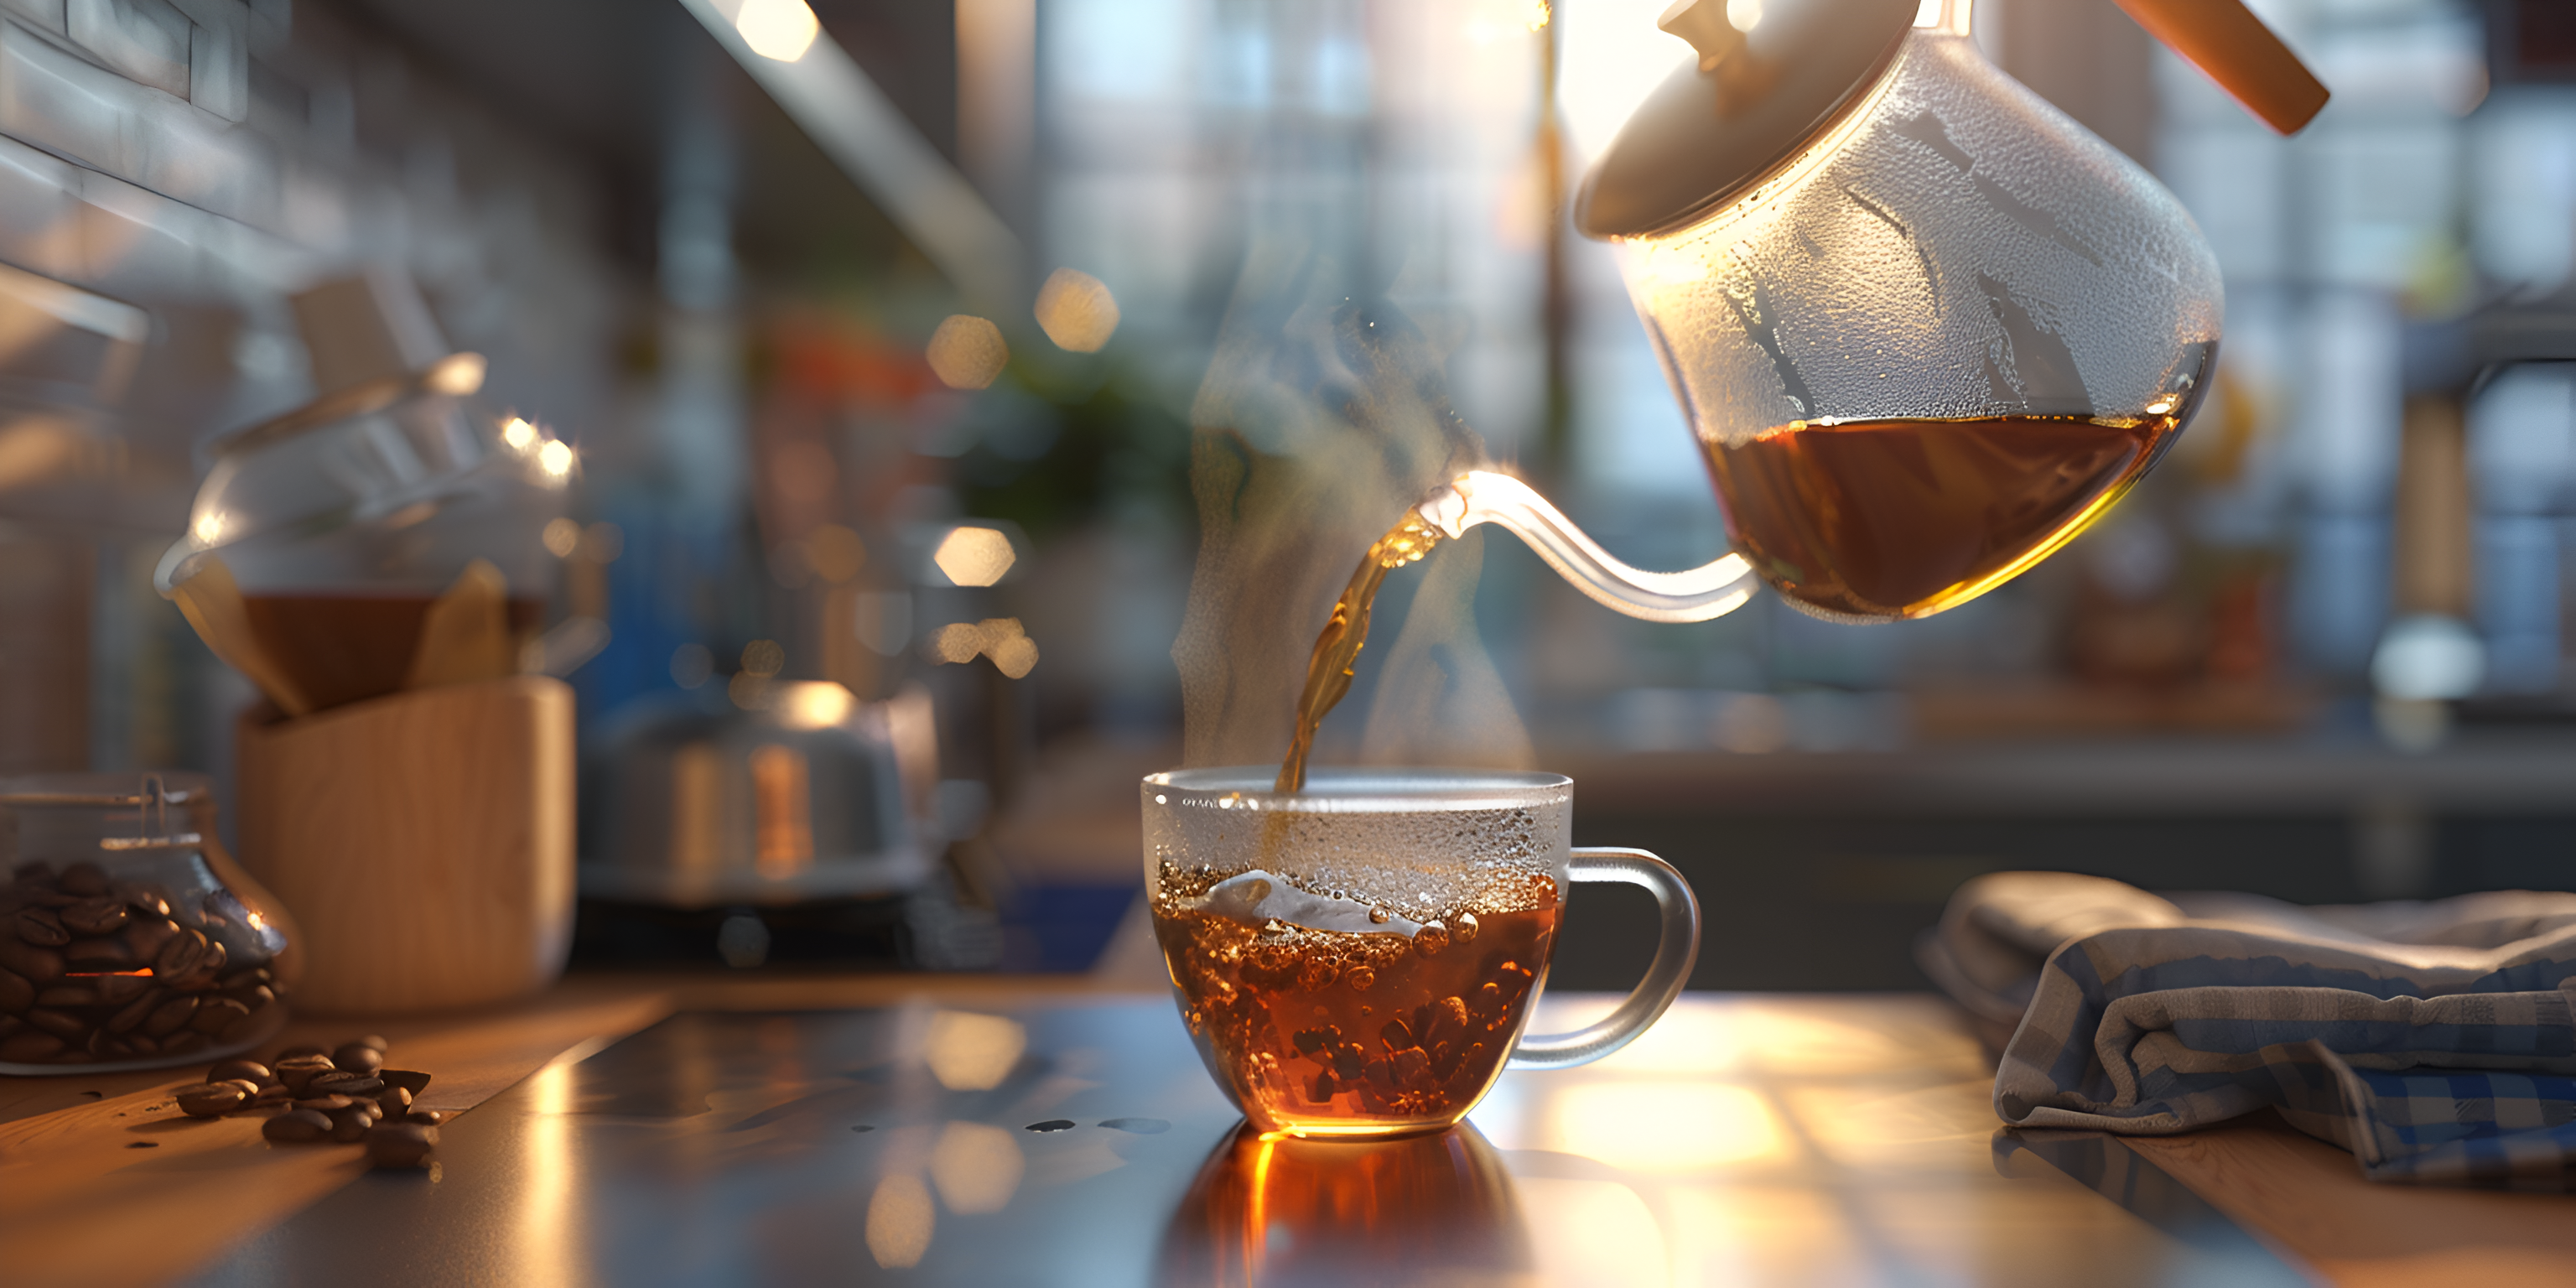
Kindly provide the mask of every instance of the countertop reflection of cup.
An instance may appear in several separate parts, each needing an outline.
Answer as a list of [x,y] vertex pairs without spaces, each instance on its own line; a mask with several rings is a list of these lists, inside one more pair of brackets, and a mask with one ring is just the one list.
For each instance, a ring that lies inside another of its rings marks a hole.
[[1471,1126],[1438,1135],[1358,1142],[1304,1141],[1271,1137],[1247,1124],[1217,1145],[1166,1229],[1155,1282],[1163,1285],[1458,1282],[1521,1282],[1534,1271],[1534,1256],[1512,1180],[1499,1152]]
[[[1696,956],[1701,921],[1689,884],[1666,862],[1641,850],[1571,848],[1572,781],[1556,774],[1431,769],[1317,770],[1302,793],[1273,793],[1269,767],[1169,771],[1142,782],[1147,896],[1182,1016],[1212,1076],[1258,1130],[1304,1137],[1382,1137],[1436,1131],[1460,1121],[1505,1068],[1562,1068],[1599,1059],[1644,1032],[1678,996]],[[1645,886],[1661,905],[1661,938],[1644,982],[1603,1021],[1566,1035],[1525,1036],[1521,1029],[1546,979],[1570,881],[1620,882]]]

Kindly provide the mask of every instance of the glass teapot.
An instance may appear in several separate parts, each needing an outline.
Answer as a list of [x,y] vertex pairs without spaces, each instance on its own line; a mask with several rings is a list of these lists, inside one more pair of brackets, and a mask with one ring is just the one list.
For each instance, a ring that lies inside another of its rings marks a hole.
[[[2143,169],[1986,61],[1968,38],[1968,0],[1681,0],[1659,23],[1701,52],[1650,94],[1584,180],[1573,215],[1583,233],[1615,242],[1627,288],[1714,474],[1735,551],[1697,570],[1649,574],[1615,561],[1526,485],[1502,473],[1473,472],[1436,491],[1417,510],[1449,537],[1487,521],[1513,531],[1595,600],[1648,621],[1704,621],[1744,604],[1758,577],[1800,610],[1833,620],[1880,621],[1926,616],[1982,595],[2072,540],[2147,472],[2189,420],[2207,389],[2221,330],[2222,288],[2214,256],[2180,203]],[[2284,133],[2322,109],[2326,91],[2237,0],[2121,0],[2125,9]]]

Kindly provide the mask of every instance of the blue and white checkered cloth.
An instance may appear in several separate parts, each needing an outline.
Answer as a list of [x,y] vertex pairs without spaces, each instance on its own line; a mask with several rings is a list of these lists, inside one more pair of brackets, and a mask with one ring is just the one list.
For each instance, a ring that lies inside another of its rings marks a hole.
[[1993,1103],[2011,1125],[2155,1135],[2191,1130],[2271,1106],[2296,1128],[2351,1150],[2371,1180],[2552,1189],[2576,1187],[2576,893],[2498,892],[2424,903],[2309,908],[2233,893],[2154,896],[2116,882],[2059,873],[1997,873],[1963,886],[1918,955],[1936,981],[1983,1020],[2016,1022],[1998,1070]]

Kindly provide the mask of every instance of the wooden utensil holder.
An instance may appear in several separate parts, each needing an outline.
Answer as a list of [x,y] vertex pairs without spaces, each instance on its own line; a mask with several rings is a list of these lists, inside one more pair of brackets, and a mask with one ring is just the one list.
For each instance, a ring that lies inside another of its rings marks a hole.
[[559,975],[569,948],[574,898],[574,701],[569,687],[548,677],[516,676],[409,691],[287,721],[269,710],[245,716],[236,729],[241,861],[297,918],[307,965],[294,1004],[324,1012],[433,1010],[504,1000],[540,989]]

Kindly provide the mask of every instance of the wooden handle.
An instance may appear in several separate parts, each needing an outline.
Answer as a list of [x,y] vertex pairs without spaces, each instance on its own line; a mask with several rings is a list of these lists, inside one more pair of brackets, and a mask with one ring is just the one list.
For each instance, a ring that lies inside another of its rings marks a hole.
[[2282,135],[2294,134],[2312,120],[2328,101],[2329,92],[2290,49],[2239,0],[2116,0],[2120,7],[2153,36],[2208,75],[2242,105]]

